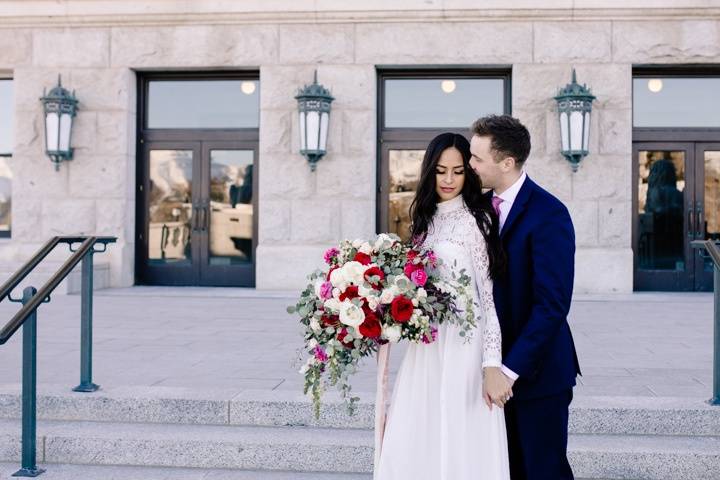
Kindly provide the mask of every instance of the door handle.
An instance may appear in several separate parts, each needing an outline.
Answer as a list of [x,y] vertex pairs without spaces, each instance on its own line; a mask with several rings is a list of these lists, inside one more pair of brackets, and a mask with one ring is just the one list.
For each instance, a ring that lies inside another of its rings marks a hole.
[[694,210],[691,206],[688,210],[688,219],[687,217],[688,223],[687,228],[688,234],[687,234],[689,238],[693,238],[694,237],[695,227],[694,217],[695,218]]
[[194,204],[191,209],[191,230],[195,232],[198,228],[198,207]]
[[696,202],[696,238],[700,239],[704,239],[705,230],[704,226],[703,209],[700,201]]

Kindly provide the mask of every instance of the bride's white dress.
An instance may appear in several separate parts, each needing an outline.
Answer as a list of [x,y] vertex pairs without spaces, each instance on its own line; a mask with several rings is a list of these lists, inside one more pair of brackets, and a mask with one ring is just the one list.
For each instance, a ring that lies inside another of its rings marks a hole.
[[475,285],[475,312],[477,327],[469,344],[459,334],[459,327],[445,324],[440,326],[436,342],[429,344],[410,344],[397,376],[388,413],[379,461],[375,470],[374,480],[509,480],[506,430],[503,410],[494,405],[491,411],[482,398],[483,366],[501,366],[501,335],[492,294],[492,282],[488,276],[489,263],[485,242],[473,216],[459,196],[449,201],[439,203],[425,242],[443,262],[440,275],[447,276],[450,268],[465,269]]

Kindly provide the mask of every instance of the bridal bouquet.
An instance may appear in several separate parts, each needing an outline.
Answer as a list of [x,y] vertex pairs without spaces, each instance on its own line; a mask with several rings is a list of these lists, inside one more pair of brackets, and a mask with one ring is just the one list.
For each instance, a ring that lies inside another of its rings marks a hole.
[[468,339],[475,325],[470,277],[462,270],[456,272],[450,268],[450,274],[441,279],[438,272],[441,262],[431,250],[404,244],[395,235],[381,234],[372,241],[342,241],[338,247],[327,250],[323,258],[328,266],[309,275],[309,283],[295,306],[288,307],[288,313],[298,314],[304,330],[304,352],[308,357],[300,371],[305,376],[304,393],[312,396],[315,415],[319,417],[321,396],[327,386],[338,386],[351,414],[359,398],[351,396],[349,376],[355,372],[360,359],[374,354],[381,344],[403,340],[414,342],[430,343],[436,340],[438,324],[450,322],[460,326],[460,335]]

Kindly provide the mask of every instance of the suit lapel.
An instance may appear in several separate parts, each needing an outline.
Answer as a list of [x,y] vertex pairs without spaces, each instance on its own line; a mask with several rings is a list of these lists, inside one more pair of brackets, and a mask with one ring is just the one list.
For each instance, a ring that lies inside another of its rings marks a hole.
[[504,238],[513,226],[517,219],[524,211],[535,185],[528,176],[521,187],[500,233],[500,237]]

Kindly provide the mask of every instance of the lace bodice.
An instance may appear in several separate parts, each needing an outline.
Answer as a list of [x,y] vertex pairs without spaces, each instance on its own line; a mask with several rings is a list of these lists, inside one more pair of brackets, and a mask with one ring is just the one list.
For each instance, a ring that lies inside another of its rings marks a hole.
[[[453,199],[439,204],[428,231],[424,245],[434,249],[446,266],[451,266],[456,261],[461,265],[466,265],[475,285],[476,300],[480,307],[476,314],[476,322],[479,327],[483,326],[483,367],[500,367],[502,363],[501,344],[501,333],[493,296],[493,283],[489,276],[489,260],[485,241],[473,215],[464,203],[462,196],[459,195]],[[442,248],[451,245],[458,248]],[[448,256],[456,258],[444,258]]]

